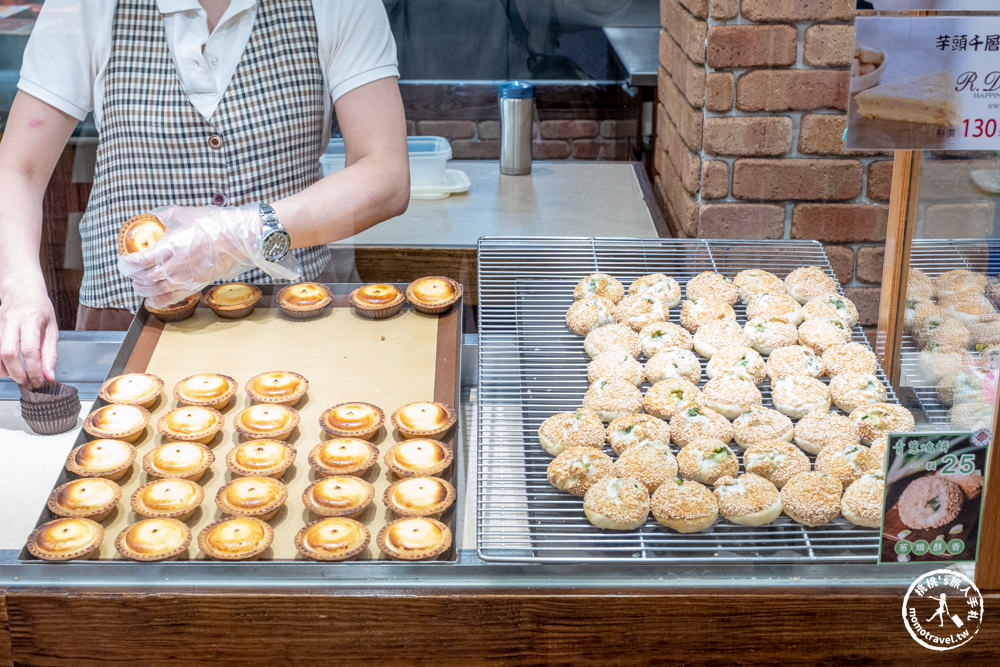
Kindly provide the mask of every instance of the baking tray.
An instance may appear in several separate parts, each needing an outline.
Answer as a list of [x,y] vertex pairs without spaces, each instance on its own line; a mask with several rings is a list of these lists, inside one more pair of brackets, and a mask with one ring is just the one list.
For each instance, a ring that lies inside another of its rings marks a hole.
[[[129,372],[152,372],[165,380],[164,394],[152,408],[151,424],[136,445],[137,457],[131,471],[119,481],[124,493],[117,509],[103,522],[105,536],[97,556],[99,561],[122,561],[113,541],[128,524],[143,518],[132,511],[128,502],[133,491],[150,479],[142,469],[141,456],[162,442],[154,427],[159,416],[177,406],[171,391],[178,380],[198,372],[216,372],[234,377],[240,389],[223,413],[226,421],[222,432],[210,445],[217,458],[200,483],[206,494],[200,509],[186,522],[193,531],[192,545],[178,560],[206,561],[197,544],[197,534],[203,527],[223,516],[213,502],[219,488],[236,477],[226,469],[225,454],[240,441],[231,420],[249,401],[243,386],[251,376],[271,370],[292,370],[305,376],[310,382],[309,392],[296,408],[302,421],[288,439],[298,452],[293,466],[281,477],[288,487],[288,502],[269,523],[276,531],[273,544],[257,561],[307,560],[294,547],[294,535],[303,525],[320,518],[304,508],[300,495],[318,477],[308,464],[308,452],[328,437],[319,426],[319,416],[328,406],[347,401],[365,401],[380,406],[388,418],[397,407],[410,401],[433,400],[452,405],[460,416],[462,300],[441,316],[420,314],[407,305],[399,315],[380,321],[355,315],[346,296],[359,284],[326,284],[334,295],[333,308],[317,319],[297,321],[283,317],[274,305],[274,295],[281,286],[262,286],[263,295],[253,314],[241,320],[223,320],[202,304],[190,320],[165,324],[142,309],[133,322],[107,377]],[[389,425],[372,439],[380,451],[378,463],[363,477],[376,487],[373,504],[358,519],[371,531],[371,544],[354,562],[385,560],[374,541],[381,527],[394,518],[382,504],[383,491],[396,479],[380,458],[401,436]],[[463,465],[459,422],[444,439],[454,450],[454,463],[441,476],[456,484],[458,466]],[[456,487],[456,503],[441,518],[453,532],[452,548],[437,560],[455,561],[456,523],[465,490]],[[53,488],[75,477],[63,468]],[[46,507],[37,525],[56,518]],[[91,439],[81,428],[73,447]],[[23,547],[19,560],[39,561]],[[99,398],[92,408],[106,404]]]

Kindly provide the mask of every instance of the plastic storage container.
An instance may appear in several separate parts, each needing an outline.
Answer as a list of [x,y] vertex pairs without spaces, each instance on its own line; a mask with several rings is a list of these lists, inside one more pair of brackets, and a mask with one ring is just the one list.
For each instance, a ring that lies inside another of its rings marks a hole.
[[[411,188],[418,188],[439,185],[445,183],[445,166],[452,157],[451,146],[445,138],[434,136],[412,136],[407,138],[410,169]],[[320,159],[324,177],[345,167],[346,154],[344,139],[334,138],[330,142],[324,154]]]

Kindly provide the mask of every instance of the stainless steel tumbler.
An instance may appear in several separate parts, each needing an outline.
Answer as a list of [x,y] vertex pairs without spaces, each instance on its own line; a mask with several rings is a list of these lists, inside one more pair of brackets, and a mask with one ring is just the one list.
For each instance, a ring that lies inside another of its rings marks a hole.
[[532,158],[532,129],[533,107],[535,88],[533,84],[521,81],[511,81],[500,84],[498,92],[501,130],[500,153],[500,170],[503,175],[521,175],[530,174]]

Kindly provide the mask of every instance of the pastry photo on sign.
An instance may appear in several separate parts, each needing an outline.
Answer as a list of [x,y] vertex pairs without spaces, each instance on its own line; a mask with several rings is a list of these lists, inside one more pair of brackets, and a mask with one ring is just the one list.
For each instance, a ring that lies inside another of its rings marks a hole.
[[859,113],[862,117],[874,120],[883,120],[936,125],[947,127],[957,127],[962,121],[960,98],[955,91],[955,82],[950,72],[939,71],[881,84],[861,91],[855,98]]

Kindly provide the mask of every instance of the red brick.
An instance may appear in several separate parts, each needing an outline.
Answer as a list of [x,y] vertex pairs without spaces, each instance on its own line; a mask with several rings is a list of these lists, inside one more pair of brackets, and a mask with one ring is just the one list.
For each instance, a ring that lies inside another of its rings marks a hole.
[[709,3],[708,0],[680,0],[681,4],[693,14],[701,18],[708,18],[708,7]]
[[707,62],[710,67],[726,68],[793,65],[797,57],[797,32],[794,27],[786,25],[725,25],[711,27],[708,32],[707,53]]
[[830,245],[824,245],[825,250],[831,265],[840,283],[845,284],[850,282],[853,276],[854,264],[854,251],[850,246]]
[[570,153],[570,142],[562,140],[538,140],[533,143],[533,158],[542,160],[565,159],[569,157]]
[[674,125],[668,117],[659,125],[663,131],[661,136],[662,144],[667,152],[667,157],[679,176],[686,190],[691,193],[697,192],[700,184],[700,174],[701,164],[699,155],[686,146]]
[[701,238],[775,239],[783,238],[785,210],[782,205],[765,204],[722,203],[702,205],[697,235]]
[[854,41],[854,27],[850,25],[813,25],[808,28],[805,34],[803,56],[805,64],[813,66],[849,66],[853,55]]
[[440,136],[450,140],[455,139],[472,139],[476,133],[476,123],[472,121],[438,120],[425,120],[417,122],[417,129],[420,135]]
[[633,160],[632,149],[632,144],[629,140],[623,139],[602,140],[598,141],[601,150],[597,159],[618,161],[623,160]]
[[856,0],[742,0],[742,16],[750,21],[767,22],[829,21],[838,20],[850,20],[855,16]]
[[739,10],[739,0],[709,0],[709,10],[711,18],[726,20],[736,18]]
[[499,159],[499,149],[499,140],[480,140],[460,139],[451,142],[452,151],[454,159]]
[[845,70],[755,70],[740,76],[737,84],[736,105],[740,110],[750,112],[765,111],[809,110],[825,108],[846,109],[849,72]]
[[856,275],[859,282],[881,284],[883,275],[884,246],[866,246],[858,249],[857,254],[857,264]]
[[479,139],[487,140],[490,139],[500,139],[500,126],[499,121],[491,120],[486,120],[484,121],[480,121],[478,127],[478,135]]
[[886,231],[888,210],[886,206],[880,205],[852,204],[800,204],[794,207],[790,238],[815,240],[827,242],[842,242],[885,241]]
[[666,208],[667,215],[673,220],[675,227],[682,235],[690,237],[695,235],[697,230],[698,204],[695,198],[686,191],[678,175],[669,161],[665,161],[659,177],[659,190]]
[[843,134],[846,124],[846,116],[841,114],[808,114],[803,116],[801,120],[798,147],[799,152],[805,154],[831,154],[835,155],[844,153]]
[[705,160],[702,169],[701,192],[703,199],[721,199],[727,197],[729,190],[729,166],[725,161],[717,160]]
[[791,149],[792,143],[793,120],[787,116],[738,116],[734,117],[711,117],[706,119],[704,125],[704,148],[707,153],[718,155],[747,156],[776,156],[783,155]]
[[683,8],[677,0],[661,0],[661,24],[677,42],[688,56],[696,63],[705,63],[705,42],[707,30],[706,21],[693,15]]
[[844,290],[846,296],[856,305],[859,312],[859,323],[863,326],[872,326],[877,325],[878,321],[880,298],[880,288],[876,287],[852,287]]
[[701,149],[703,122],[703,111],[699,108],[695,108],[689,105],[669,77],[665,78],[661,77],[661,85],[659,90],[660,100],[664,107],[668,116],[675,125],[684,141],[691,150],[700,151]]
[[734,83],[734,75],[731,73],[709,73],[706,78],[705,93],[705,105],[708,110],[714,112],[725,112],[730,110],[733,105]]
[[599,130],[599,125],[597,121],[591,120],[546,120],[541,122],[541,139],[566,139],[589,138],[598,136]]
[[638,137],[638,122],[635,120],[603,120],[600,125],[600,137],[607,139],[616,139]]
[[674,84],[693,106],[703,105],[706,72],[704,65],[695,64],[684,52],[666,30],[661,30],[659,52],[661,65],[672,78]]
[[877,201],[889,201],[890,197],[893,164],[893,160],[882,160],[871,162],[868,167],[868,179],[867,194],[870,199]]
[[918,230],[924,238],[984,238],[992,236],[994,221],[994,204],[991,200],[978,202],[939,204],[928,206],[923,221],[918,221]]
[[732,190],[734,197],[741,199],[761,200],[844,200],[856,198],[861,192],[863,168],[858,160],[811,159],[766,159],[748,158],[737,160],[734,165]]
[[573,159],[586,160],[596,160],[600,153],[600,142],[595,139],[578,139],[573,141],[572,140],[570,157]]

